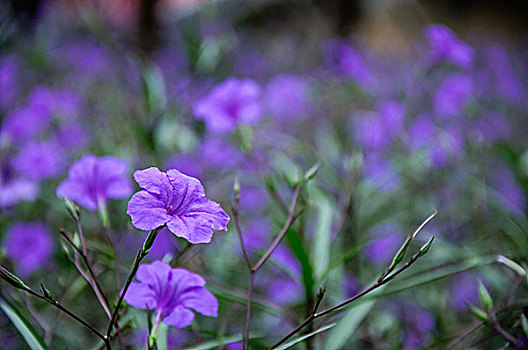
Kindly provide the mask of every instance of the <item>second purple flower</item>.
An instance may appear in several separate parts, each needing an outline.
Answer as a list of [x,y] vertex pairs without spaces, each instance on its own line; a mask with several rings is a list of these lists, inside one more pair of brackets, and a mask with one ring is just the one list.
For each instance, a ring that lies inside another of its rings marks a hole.
[[131,217],[133,226],[142,230],[152,230],[165,225],[175,235],[186,239],[191,243],[209,243],[213,235],[213,230],[226,230],[229,217],[218,203],[212,201],[205,197],[204,189],[198,179],[185,175],[174,169],[163,172],[155,167],[134,172],[134,179],[144,190],[138,192],[133,195],[128,204],[127,214]]

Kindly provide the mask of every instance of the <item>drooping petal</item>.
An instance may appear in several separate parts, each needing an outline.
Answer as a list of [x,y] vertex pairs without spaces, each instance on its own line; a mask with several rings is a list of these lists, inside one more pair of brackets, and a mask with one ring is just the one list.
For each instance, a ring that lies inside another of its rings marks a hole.
[[189,326],[193,322],[194,318],[194,313],[187,309],[181,306],[177,306],[173,312],[163,318],[162,321],[165,324],[173,326],[177,328],[183,328]]
[[184,307],[191,308],[205,316],[217,317],[218,313],[218,302],[215,296],[205,288],[193,288],[193,289],[185,293],[181,298]]
[[93,174],[99,178],[98,184],[104,197],[113,198],[123,198],[128,196],[132,192],[132,188],[129,179],[125,176],[127,171],[128,165],[126,161],[116,158],[107,156],[99,159],[96,166],[97,174]]
[[58,187],[56,191],[57,196],[66,198],[74,201],[78,203],[82,206],[89,210],[93,210],[97,209],[97,202],[95,197],[90,193],[85,185],[81,183],[71,180],[67,179],[61,183]]
[[160,200],[150,193],[146,191],[141,191],[134,194],[128,203],[127,214],[131,217],[133,226],[142,230],[152,230],[162,226],[170,220],[170,217],[167,212],[165,205]]
[[227,230],[227,224],[230,219],[229,217],[218,203],[214,202],[210,200],[205,197],[202,197],[192,202],[185,212],[184,216],[190,216],[190,215],[202,218],[207,220],[211,223],[211,227],[216,230]]
[[145,308],[153,309],[157,306],[156,299],[155,295],[152,289],[149,288],[147,284],[143,283],[132,282],[129,287],[125,295],[124,299],[126,303],[134,307],[142,309],[147,309]]
[[177,236],[187,239],[189,242],[194,244],[199,243],[209,243],[213,235],[211,222],[199,216],[192,215],[178,216],[173,217],[167,224],[168,229]]

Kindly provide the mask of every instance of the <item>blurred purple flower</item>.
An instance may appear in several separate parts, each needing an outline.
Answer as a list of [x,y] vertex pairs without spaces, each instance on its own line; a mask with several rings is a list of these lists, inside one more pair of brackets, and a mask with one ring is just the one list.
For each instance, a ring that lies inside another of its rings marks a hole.
[[72,67],[77,70],[77,75],[86,78],[94,79],[92,78],[104,72],[109,62],[108,54],[100,47],[98,45],[87,40],[80,40],[65,47],[65,51],[59,51],[59,58]]
[[0,62],[0,108],[6,108],[13,105],[13,103],[18,94],[19,90],[19,85],[17,84],[19,69],[19,65],[15,56],[9,56],[4,58]]
[[266,248],[270,243],[270,232],[271,228],[270,223],[268,218],[264,216],[260,216],[253,218],[247,223],[245,233],[245,238],[244,238],[246,247],[251,251],[255,251]]
[[63,148],[68,149],[81,149],[87,145],[88,141],[88,136],[84,128],[80,124],[72,123],[68,123],[60,126],[56,133],[56,138],[58,142]]
[[12,179],[6,182],[0,182],[0,207],[8,207],[18,203],[18,202],[23,200],[28,201],[32,201],[37,198],[39,193],[39,189],[38,184],[32,181],[22,178],[15,178],[17,179]]
[[432,314],[424,310],[416,308],[410,308],[404,315],[403,319],[406,320],[404,337],[403,340],[404,349],[423,349],[430,341],[430,332],[434,330],[435,326],[435,320]]
[[437,132],[437,128],[434,123],[431,117],[427,115],[420,115],[410,126],[408,132],[408,138],[409,146],[412,151],[415,151],[420,148],[429,145],[431,141],[435,136]]
[[298,76],[287,74],[281,74],[273,78],[266,86],[264,98],[264,102],[268,111],[276,118],[283,121],[291,121],[308,115],[313,107],[309,97],[310,87],[307,80]]
[[8,142],[21,143],[36,138],[41,131],[49,124],[51,117],[47,109],[44,109],[36,105],[27,105],[27,106],[14,110],[7,115],[2,126],[2,133],[3,137],[7,137]]
[[430,45],[429,58],[432,64],[437,64],[443,62],[448,62],[463,68],[469,68],[473,65],[474,51],[469,45],[458,39],[450,29],[443,25],[439,24],[436,24],[425,27],[424,34]]
[[204,121],[210,131],[218,133],[225,133],[234,130],[238,124],[254,124],[260,120],[262,113],[262,106],[260,101],[261,93],[261,88],[257,83],[249,79],[239,80],[234,78],[230,78],[212,88],[209,94],[196,102],[193,108],[193,112],[197,118],[204,120]]
[[352,121],[353,132],[357,142],[364,150],[380,150],[388,146],[392,141],[385,123],[378,113],[371,112],[365,112],[355,115]]
[[11,163],[14,170],[31,180],[38,181],[55,176],[61,173],[64,167],[64,161],[63,152],[59,146],[53,142],[29,142],[23,146],[18,155],[13,158]]
[[345,42],[345,41],[337,39],[331,39],[324,42],[321,47],[325,64],[341,76],[352,79],[361,86],[365,88],[372,87],[374,84],[374,78],[365,63],[360,53]]
[[250,49],[242,51],[235,59],[234,68],[237,75],[242,76],[246,76],[256,78],[260,78],[266,75],[270,70],[270,64],[268,60],[262,55],[255,51]]
[[440,87],[436,91],[434,95],[434,109],[438,117],[443,119],[459,114],[461,110],[469,101],[473,93],[473,82],[470,76],[461,74],[451,74],[446,77]]
[[498,202],[504,209],[512,213],[523,215],[526,209],[526,197],[520,186],[518,184],[516,180],[515,175],[512,171],[504,166],[497,166],[491,173],[491,186],[496,190],[495,194]]
[[405,116],[405,106],[401,103],[396,101],[388,100],[382,102],[377,105],[377,110],[381,117],[389,134],[393,137],[400,133],[403,129],[403,124]]
[[8,231],[5,243],[7,256],[16,263],[17,272],[26,277],[36,270],[42,268],[49,258],[53,250],[53,241],[48,231],[43,223],[37,222],[19,223],[21,222],[12,225]]
[[242,185],[240,192],[240,207],[247,213],[255,213],[260,212],[266,208],[268,204],[268,196],[266,190],[260,187],[254,186],[249,186]]
[[462,157],[464,149],[464,140],[459,130],[454,127],[448,127],[448,128],[440,130],[437,135],[435,140],[432,141],[431,146],[429,150],[431,159],[431,165],[436,168],[441,168],[447,166],[452,162]]
[[377,189],[384,192],[392,190],[398,185],[399,177],[395,170],[391,160],[375,153],[366,156],[363,165],[363,174],[365,181],[377,187]]
[[477,294],[478,285],[476,279],[471,275],[467,273],[463,273],[455,276],[452,280],[450,284],[450,292],[449,301],[451,309],[455,311],[462,312],[467,310],[466,303],[475,304],[478,300],[478,292]]
[[215,171],[224,170],[231,170],[238,166],[242,162],[244,157],[240,150],[235,147],[227,141],[221,138],[207,138],[202,143],[199,150],[200,156],[199,158],[206,160],[205,165],[210,169]]
[[156,261],[150,264],[141,264],[135,276],[139,282],[132,282],[124,299],[129,305],[137,308],[155,310],[156,319],[168,325],[180,328],[189,326],[193,321],[195,316],[191,309],[205,316],[217,317],[218,309],[218,302],[214,295],[205,288],[206,281],[200,276],[181,268],[173,268],[168,264],[161,261]]
[[40,109],[46,110],[51,116],[56,117],[63,122],[68,122],[75,121],[79,116],[82,110],[84,102],[82,96],[76,92],[67,90],[55,90],[44,86],[40,86],[35,88],[28,100],[28,105],[34,106]]
[[509,102],[517,102],[521,101],[525,93],[523,85],[517,74],[514,71],[508,55],[505,49],[497,44],[494,44],[485,49],[485,59],[495,80],[487,85],[493,87],[495,94]]
[[376,238],[368,244],[365,250],[365,255],[368,260],[376,264],[386,263],[397,251],[397,250],[403,242],[399,233],[396,227],[390,224],[380,224],[373,229],[370,234],[373,237],[382,237],[380,238]]
[[203,166],[199,162],[199,157],[192,153],[179,153],[168,157],[164,163],[165,168],[176,168],[186,175],[197,178],[202,176],[203,172]]
[[92,155],[85,155],[71,166],[68,173],[68,178],[61,182],[56,191],[57,196],[66,198],[75,201],[87,209],[94,210],[103,207],[108,199],[119,199],[127,197],[132,191],[130,182],[126,174],[128,166],[127,162],[123,160],[109,156],[101,157],[96,157]]
[[133,226],[142,230],[153,230],[159,227],[166,225],[171,232],[177,236],[187,239],[191,243],[209,243],[213,235],[212,230],[226,230],[229,217],[223,210],[219,204],[207,199],[200,181],[195,178],[187,176],[174,169],[162,173],[158,168],[152,167],[134,173],[135,180],[143,190],[134,194],[128,204],[127,214],[131,217]]
[[301,285],[297,281],[293,280],[288,276],[283,276],[279,277],[277,276],[271,277],[271,275],[269,279],[266,283],[267,295],[271,301],[280,305],[285,305],[290,304],[299,300],[303,294],[303,289]]
[[497,113],[490,112],[485,115],[478,121],[477,130],[477,136],[483,144],[489,144],[499,140],[505,140],[509,137],[511,132],[511,128],[510,124],[506,118],[502,115]]

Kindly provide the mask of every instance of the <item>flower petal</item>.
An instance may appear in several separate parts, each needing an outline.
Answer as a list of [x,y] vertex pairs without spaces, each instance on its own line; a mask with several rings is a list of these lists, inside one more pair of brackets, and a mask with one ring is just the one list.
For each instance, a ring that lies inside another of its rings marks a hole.
[[134,178],[140,187],[152,193],[159,194],[165,189],[161,186],[165,180],[165,176],[157,167],[151,167],[144,170],[139,170],[133,173]]
[[162,323],[173,326],[177,328],[183,328],[189,326],[193,322],[194,318],[194,313],[191,311],[181,306],[177,306],[172,313],[162,319]]
[[210,200],[205,197],[199,199],[194,201],[187,209],[184,215],[186,216],[190,215],[194,216],[198,216],[207,220],[211,223],[213,229],[218,230],[227,230],[227,224],[230,219],[229,217],[218,203],[214,202]]
[[168,214],[164,204],[160,200],[150,193],[146,191],[141,191],[134,194],[128,203],[127,214],[131,217],[133,226],[142,230],[153,230],[163,225],[170,220],[170,216]]
[[194,244],[199,243],[209,243],[213,235],[211,222],[199,216],[186,216],[181,217],[175,216],[167,224],[168,229],[177,236],[187,239],[189,242]]
[[205,316],[217,317],[218,313],[218,302],[215,296],[205,288],[193,288],[193,289],[183,294],[181,298],[184,307],[191,308]]
[[159,282],[167,279],[168,274],[171,269],[170,265],[162,261],[155,261],[149,264],[142,264],[140,265],[136,274],[136,279],[144,283],[155,285],[159,284]]
[[125,295],[124,299],[126,303],[134,307],[142,309],[147,309],[145,308],[154,309],[156,306],[156,301],[155,297],[154,292],[148,285],[144,283],[140,283],[132,282],[129,287]]

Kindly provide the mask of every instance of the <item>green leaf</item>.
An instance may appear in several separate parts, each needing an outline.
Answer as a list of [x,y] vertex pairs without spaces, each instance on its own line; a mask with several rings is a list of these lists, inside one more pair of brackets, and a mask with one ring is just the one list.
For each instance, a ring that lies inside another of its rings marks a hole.
[[301,266],[302,272],[302,276],[305,292],[307,299],[313,298],[314,294],[314,286],[313,269],[311,264],[309,258],[308,254],[304,246],[302,240],[298,236],[295,231],[289,229],[286,234],[287,239],[290,247],[295,255]]
[[487,289],[484,285],[482,281],[479,281],[479,294],[480,300],[484,308],[488,313],[492,311],[493,305],[493,301],[491,296]]
[[326,325],[314,331],[304,335],[291,341],[280,346],[274,349],[277,350],[282,350],[287,349],[293,346],[294,345],[299,343],[315,335],[323,332],[335,326],[338,323],[333,323]]
[[524,314],[521,314],[521,320],[523,331],[528,338],[528,320]]
[[[360,304],[356,306],[352,306],[342,318],[341,318],[328,336],[323,350],[335,350],[342,349],[358,327],[372,309],[376,301],[372,300]],[[378,289],[382,289],[385,287],[381,287]]]
[[472,313],[479,319],[484,322],[489,322],[489,319],[487,314],[481,309],[471,304],[467,303],[466,304],[466,305],[471,313]]
[[519,276],[524,277],[526,276],[526,270],[517,263],[514,261],[508,258],[501,255],[500,254],[497,258],[497,262],[502,264],[508,267],[518,274]]
[[315,269],[314,275],[317,282],[320,283],[328,268],[330,260],[330,251],[331,239],[330,235],[335,212],[335,208],[332,202],[321,193],[316,193],[313,197],[313,200],[317,209],[317,221],[313,244],[312,250],[313,262]]
[[24,339],[26,343],[31,350],[48,350],[48,348],[42,339],[38,335],[30,323],[26,321],[24,317],[2,296],[2,300],[0,302],[0,307]]

